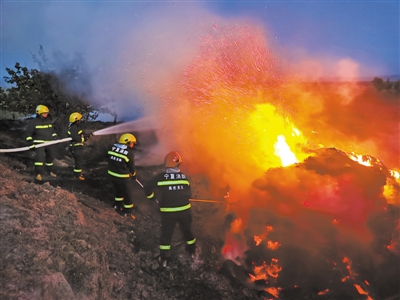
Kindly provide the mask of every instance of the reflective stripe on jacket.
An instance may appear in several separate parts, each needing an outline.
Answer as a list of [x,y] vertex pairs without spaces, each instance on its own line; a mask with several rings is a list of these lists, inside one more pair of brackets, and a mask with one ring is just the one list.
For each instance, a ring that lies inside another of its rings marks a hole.
[[69,124],[67,132],[68,136],[71,137],[72,141],[71,140],[70,146],[74,147],[77,146],[83,146],[84,144],[85,139],[84,136],[84,132],[80,127],[80,123],[76,122]]
[[46,142],[54,140],[57,136],[52,125],[51,120],[50,118],[43,118],[38,115],[36,118],[29,120],[28,126],[25,133],[26,137],[26,141],[30,144],[34,143],[37,144]]
[[156,197],[159,201],[160,207],[160,211],[164,213],[171,213],[184,211],[190,209],[191,207],[189,200],[191,194],[190,183],[185,174],[181,173],[179,169],[173,170],[168,168],[166,171],[157,175],[147,184],[145,184],[146,193],[148,200]]
[[108,157],[108,174],[115,177],[120,178],[128,178],[136,175],[135,168],[134,159],[133,148],[129,148],[127,145],[121,144],[114,144],[108,152],[107,151]]

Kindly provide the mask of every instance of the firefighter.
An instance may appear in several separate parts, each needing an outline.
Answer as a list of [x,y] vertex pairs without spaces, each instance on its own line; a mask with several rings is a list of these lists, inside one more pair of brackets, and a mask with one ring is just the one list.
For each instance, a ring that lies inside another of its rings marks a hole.
[[35,161],[34,163],[36,175],[35,179],[39,182],[43,180],[43,176],[45,171],[52,177],[58,177],[53,171],[53,164],[55,153],[54,146],[50,146],[35,148],[35,144],[36,145],[58,139],[57,133],[54,131],[51,120],[48,116],[49,114],[49,108],[43,105],[38,105],[36,108],[36,118],[29,121],[28,126],[26,130],[26,141],[28,142],[30,150],[35,150]]
[[137,141],[135,135],[128,133],[124,133],[119,139],[119,143],[114,144],[108,152],[108,173],[114,187],[115,193],[114,204],[114,208],[117,212],[121,213],[126,217],[133,219],[135,219],[135,217],[132,213],[134,206],[132,196],[132,179],[136,179],[135,163],[133,149]]
[[74,171],[74,176],[80,180],[86,180],[82,174],[83,160],[83,150],[84,142],[89,139],[90,135],[86,135],[81,127],[81,122],[82,116],[79,112],[75,112],[70,115],[69,119],[69,123],[67,133],[72,140],[70,144],[70,150],[73,156],[74,160],[74,166],[73,173]]
[[173,151],[166,155],[164,162],[165,167],[165,171],[155,176],[146,186],[146,194],[148,199],[152,199],[156,197],[159,203],[159,207],[161,214],[160,256],[160,260],[165,268],[170,258],[169,251],[171,248],[171,243],[175,225],[179,224],[180,229],[186,242],[186,250],[193,258],[196,250],[196,239],[193,234],[191,228],[192,221],[191,210],[191,206],[189,200],[191,196],[191,189],[187,176],[180,171],[180,166],[182,163],[181,155],[177,152]]

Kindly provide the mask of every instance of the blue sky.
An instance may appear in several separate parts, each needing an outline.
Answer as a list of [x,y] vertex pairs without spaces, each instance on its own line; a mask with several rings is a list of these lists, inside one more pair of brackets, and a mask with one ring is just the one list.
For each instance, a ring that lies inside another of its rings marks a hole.
[[[193,58],[197,50],[199,36],[204,36],[214,25],[249,24],[263,28],[270,41],[278,46],[288,63],[295,66],[305,59],[318,59],[323,66],[342,60],[349,60],[357,65],[358,77],[370,79],[376,76],[385,77],[400,74],[399,33],[400,1],[278,1],[46,1],[1,1],[1,85],[6,86],[2,76],[7,76],[5,68],[12,68],[16,62],[29,68],[39,68],[33,61],[31,53],[37,53],[40,45],[44,48],[49,64],[56,69],[78,61],[84,62],[86,72],[91,76],[92,88],[96,93],[93,97],[105,95],[110,98],[137,97],[158,85],[163,84],[160,70],[177,69]],[[132,82],[132,78],[136,78],[143,90],[139,92]],[[329,77],[330,68],[326,68],[324,75]],[[118,90],[123,85],[125,90]]]
[[377,75],[400,75],[400,52],[399,48],[400,42],[399,35],[400,1],[365,1],[251,1],[247,2],[239,1],[224,1],[211,3],[207,6],[219,15],[229,18],[236,16],[247,16],[253,19],[258,19],[278,38],[285,47],[292,48],[303,48],[312,55],[322,55],[327,54],[339,57],[348,57],[367,65],[370,64],[376,67],[371,73],[375,70]]

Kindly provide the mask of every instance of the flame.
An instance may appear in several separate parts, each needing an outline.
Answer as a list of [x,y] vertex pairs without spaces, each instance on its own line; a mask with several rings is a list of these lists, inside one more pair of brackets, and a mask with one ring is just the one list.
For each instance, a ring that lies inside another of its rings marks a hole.
[[278,242],[273,242],[269,240],[267,243],[267,248],[271,250],[275,250],[277,249],[282,245]]
[[389,245],[386,246],[387,249],[391,251],[395,250],[395,245],[393,243],[392,239],[389,240]]
[[329,293],[329,289],[326,289],[323,291],[318,292],[318,295],[324,295],[328,293]]
[[391,169],[387,170],[389,171],[390,177],[387,177],[385,187],[384,185],[383,194],[388,204],[396,205],[400,205],[400,173],[395,170]]
[[259,246],[261,244],[262,240],[260,237],[256,236],[254,236],[254,241],[256,246]]
[[236,218],[236,220],[235,218],[231,224],[231,226],[230,231],[233,233],[241,233],[243,230],[243,222],[241,218]]
[[[257,104],[256,109],[249,117],[249,124],[251,127],[252,131],[258,139],[258,143],[260,148],[261,153],[253,157],[259,165],[265,169],[272,168],[270,167],[288,166],[297,162],[301,159],[307,158],[308,154],[304,153],[301,146],[307,143],[306,139],[289,118],[280,114],[275,106],[271,104]],[[280,160],[278,161],[271,156],[272,152]]]
[[[265,232],[262,234],[258,236],[254,236],[253,240],[254,240],[256,246],[259,246],[262,242],[266,238],[269,233],[273,231],[273,226],[269,225],[268,224],[265,228]],[[278,242],[274,242],[270,240],[268,240],[267,243],[267,248],[271,250],[275,250],[281,246],[282,245]]]
[[281,158],[282,164],[283,167],[288,166],[292,164],[297,163],[298,161],[294,153],[291,151],[289,146],[287,145],[285,137],[282,135],[277,136],[277,141],[274,145],[275,150],[274,154]]
[[399,181],[400,179],[400,173],[398,171],[394,170],[389,170],[391,176],[395,178],[396,181]]
[[[380,201],[399,205],[399,172],[391,171],[386,183],[374,182],[369,187],[364,181],[387,171],[378,160],[369,155],[360,155],[355,153],[367,153],[381,157],[385,164],[389,160],[397,164],[399,146],[391,140],[398,134],[397,102],[384,106],[378,93],[370,87],[358,85],[355,93],[351,86],[347,86],[345,96],[342,89],[338,92],[338,84],[303,83],[292,79],[297,76],[282,68],[277,52],[272,51],[263,31],[246,24],[242,26],[215,26],[207,36],[200,37],[200,49],[186,69],[176,89],[172,88],[168,96],[161,97],[163,110],[159,118],[164,126],[159,135],[160,141],[165,148],[177,149],[185,159],[183,167],[191,174],[203,174],[211,188],[206,192],[219,197],[226,193],[226,186],[230,187],[230,209],[238,218],[231,224],[222,252],[227,259],[235,259],[249,249],[248,238],[242,233],[251,226],[249,221],[252,213],[264,221],[266,216],[277,222],[276,232],[282,237],[282,244],[299,248],[318,257],[332,244],[337,251],[348,249],[347,244],[360,243],[360,248],[367,247],[375,236],[367,227],[370,217],[384,213]],[[257,266],[250,278],[275,279],[282,270],[277,264]],[[315,161],[318,168],[302,162],[309,159],[313,152],[331,149],[341,149],[350,159],[333,156],[327,151]],[[280,243],[266,239],[268,232],[252,234],[256,245],[260,246],[263,240],[269,250],[276,249]],[[352,270],[350,258],[345,256],[346,272],[342,279],[346,284],[357,276]],[[397,244],[394,235],[388,247],[391,252]],[[277,255],[285,252],[283,247],[277,250]],[[284,224],[289,224],[297,230],[290,230]],[[309,278],[316,274],[311,269]],[[330,291],[334,292],[334,287],[329,285]],[[285,271],[291,272],[284,264]],[[365,253],[360,250],[354,254]]]
[[370,297],[368,293],[368,292],[365,291],[360,285],[356,284],[354,284],[355,288],[357,289],[358,293],[362,295],[366,295],[368,297],[365,299],[369,300],[373,300],[374,299]]
[[269,265],[264,261],[262,265],[258,266],[254,266],[254,271],[253,269],[254,275],[249,273],[249,275],[251,282],[253,282],[259,280],[265,280],[267,283],[269,278],[271,278],[275,280],[279,276],[279,272],[282,271],[282,266],[281,268],[278,264],[278,259],[272,257],[270,265]]
[[[345,256],[342,260],[343,263],[345,263],[348,275],[342,278],[342,282],[344,282],[347,280],[355,280],[355,276],[358,276],[358,274],[357,274],[352,271],[351,264],[352,263],[350,259],[349,258]],[[368,300],[372,300],[374,299],[369,296],[369,293],[358,284],[354,283],[353,286],[355,287],[359,294],[364,295],[366,295]],[[366,280],[364,280],[364,283],[368,286],[369,286],[369,282]]]
[[246,244],[243,239],[237,237],[243,235],[243,220],[240,218],[235,218],[231,223],[229,232],[226,233],[225,244],[221,250],[221,253],[224,255],[225,259],[229,259],[235,261],[240,264],[239,258],[243,255],[244,251],[248,248]]
[[355,161],[362,165],[370,167],[372,166],[371,157],[364,155],[348,154],[349,158],[350,158]]
[[384,185],[383,190],[383,195],[385,198],[388,204],[398,205],[400,204],[399,193],[399,188],[390,183],[390,181],[387,181],[387,184]]
[[269,293],[274,297],[277,298],[279,298],[279,294],[282,289],[283,288],[277,287],[278,288],[274,287],[269,287],[264,290]]
[[349,279],[354,280],[353,275],[358,275],[353,273],[351,269],[351,260],[347,257],[345,256],[342,260],[342,262],[346,264],[346,269],[348,274],[342,278],[342,282],[344,282]]

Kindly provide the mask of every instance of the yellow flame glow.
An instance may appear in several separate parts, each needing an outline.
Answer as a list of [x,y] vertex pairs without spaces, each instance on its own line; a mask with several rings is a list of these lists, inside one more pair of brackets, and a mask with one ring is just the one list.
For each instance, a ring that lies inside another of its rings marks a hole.
[[399,181],[400,179],[400,173],[395,170],[389,170],[390,173],[392,177],[393,177],[397,180],[395,181]]
[[[278,113],[275,107],[270,104],[261,104],[256,106],[256,110],[250,115],[249,123],[254,134],[254,136],[259,140],[260,152],[254,158],[264,170],[272,167],[287,166],[305,159],[307,156],[299,146],[305,144],[306,140],[302,134],[289,119]],[[270,156],[273,152],[275,154],[275,158]]]
[[349,158],[353,159],[352,160],[357,162],[362,165],[370,167],[371,166],[372,166],[371,162],[371,158],[366,156],[353,154],[348,154]]
[[277,136],[277,141],[274,145],[275,150],[274,153],[276,155],[280,158],[284,167],[298,162],[298,161],[294,153],[291,151],[289,146],[287,145],[285,137],[282,135]]

